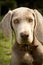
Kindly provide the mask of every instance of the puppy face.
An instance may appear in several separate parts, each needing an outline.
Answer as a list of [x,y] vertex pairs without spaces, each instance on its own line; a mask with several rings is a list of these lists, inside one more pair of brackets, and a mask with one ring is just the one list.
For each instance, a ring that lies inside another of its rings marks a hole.
[[33,34],[35,22],[34,19],[33,11],[29,10],[31,9],[25,8],[20,8],[16,9],[13,13],[12,20],[12,24],[16,37],[16,41],[20,44],[29,44],[33,42]]

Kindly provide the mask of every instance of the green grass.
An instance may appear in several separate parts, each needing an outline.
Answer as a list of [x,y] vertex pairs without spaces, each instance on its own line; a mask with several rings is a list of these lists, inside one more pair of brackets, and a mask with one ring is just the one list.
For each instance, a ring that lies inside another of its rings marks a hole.
[[[2,32],[1,30],[0,32],[0,65],[10,65],[11,53],[12,46],[11,41],[8,37],[7,39]],[[0,22],[2,20],[3,16],[0,16]],[[14,33],[13,35],[13,43],[14,41]]]
[[11,43],[9,39],[4,37],[3,33],[1,31],[0,34],[0,65],[10,65],[11,54],[8,53],[11,53]]

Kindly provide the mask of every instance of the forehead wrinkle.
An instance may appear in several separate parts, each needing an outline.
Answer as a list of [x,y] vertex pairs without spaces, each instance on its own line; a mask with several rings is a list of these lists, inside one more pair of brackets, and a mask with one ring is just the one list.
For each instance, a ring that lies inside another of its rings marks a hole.
[[35,18],[31,15],[26,15],[25,18],[28,19],[30,18],[33,19]]
[[24,8],[22,11],[21,9],[13,12],[13,16],[23,16],[21,17],[25,16],[25,14],[28,10],[26,8],[24,12]]
[[14,12],[16,14],[13,14],[14,19],[17,19],[15,18],[20,19],[31,18],[33,18],[32,12],[30,10],[20,11],[22,10]]
[[20,18],[18,17],[13,17],[13,21],[16,19],[20,20]]
[[22,12],[20,13],[20,17],[27,18],[33,18],[32,12],[27,10],[28,11]]

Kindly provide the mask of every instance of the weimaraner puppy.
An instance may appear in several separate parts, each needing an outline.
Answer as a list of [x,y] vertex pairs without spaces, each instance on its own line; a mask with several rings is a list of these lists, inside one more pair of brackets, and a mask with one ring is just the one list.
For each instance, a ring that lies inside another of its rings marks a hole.
[[22,7],[18,8],[8,12],[4,17],[2,20],[2,23],[1,21],[0,25],[4,31],[2,31],[8,35],[12,33],[9,33],[13,31],[12,30],[14,31],[15,35],[15,42],[12,48],[12,52],[11,65],[24,65],[22,64],[27,65],[42,65],[43,63],[43,46],[39,41],[40,38],[37,37],[37,34],[40,35],[36,32],[38,31],[39,33],[40,29],[39,31],[38,28],[41,28],[42,30],[41,29],[42,36],[43,38],[43,32],[42,34],[43,31],[42,27],[43,29],[43,26],[40,26],[41,23],[42,25],[42,15],[36,10],[30,9],[25,7]]

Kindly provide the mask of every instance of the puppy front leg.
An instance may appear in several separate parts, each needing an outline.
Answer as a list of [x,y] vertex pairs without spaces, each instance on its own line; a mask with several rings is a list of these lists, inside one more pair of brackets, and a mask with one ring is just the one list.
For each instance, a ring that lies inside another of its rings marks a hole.
[[12,56],[10,65],[19,65],[19,60],[18,56],[14,53],[13,52]]

